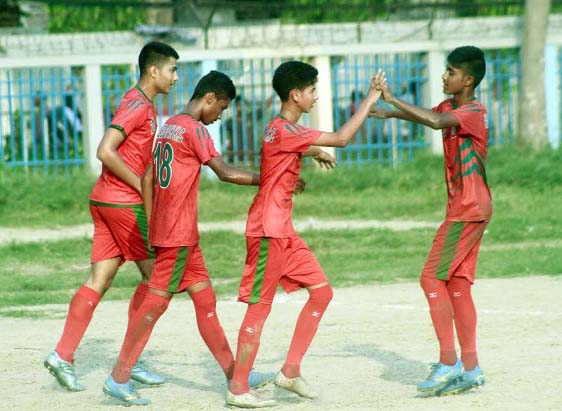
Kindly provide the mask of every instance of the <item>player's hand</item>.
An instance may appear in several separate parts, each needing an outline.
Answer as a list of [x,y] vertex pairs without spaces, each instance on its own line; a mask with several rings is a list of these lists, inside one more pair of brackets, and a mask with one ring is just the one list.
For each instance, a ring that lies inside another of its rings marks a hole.
[[371,78],[371,82],[369,90],[369,96],[372,100],[370,101],[376,102],[383,92],[383,88],[386,84],[386,76],[382,69],[379,69],[376,74],[376,75]]
[[298,195],[304,192],[306,184],[305,180],[300,177],[299,177],[297,181],[296,187],[294,193]]
[[322,168],[328,169],[332,169],[336,167],[337,163],[336,159],[330,154],[326,152],[321,150],[320,154],[313,156],[313,158],[319,165]]
[[388,118],[388,111],[375,107],[370,109],[368,116],[374,118],[384,119]]

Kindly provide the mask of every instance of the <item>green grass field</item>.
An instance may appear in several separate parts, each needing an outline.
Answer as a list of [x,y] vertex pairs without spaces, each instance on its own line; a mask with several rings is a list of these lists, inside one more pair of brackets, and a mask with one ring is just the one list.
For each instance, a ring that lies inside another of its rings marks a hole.
[[[536,154],[514,149],[490,150],[488,166],[488,175],[494,199],[494,215],[486,233],[479,259],[478,277],[520,276],[535,274],[562,275],[562,242],[560,235],[562,224],[558,216],[562,200],[559,172],[562,152],[549,150]],[[331,172],[324,172],[308,167],[302,173],[308,184],[306,193],[295,198],[295,220],[307,218],[349,220],[359,219],[441,221],[444,215],[445,195],[442,158],[423,156],[394,170],[386,167],[371,166],[360,169],[343,167]],[[302,236],[311,247],[335,286],[348,286],[376,282],[416,281],[434,236],[434,229],[417,229],[401,232],[373,229],[360,230],[324,230],[303,232]],[[90,238],[39,243],[11,244],[0,247],[2,266],[0,273],[0,308],[47,303],[66,303],[89,273]],[[14,227],[46,227],[90,222],[86,200],[94,178],[81,172],[67,177],[49,177],[4,171],[0,186],[0,225]],[[245,243],[242,235],[228,232],[202,233],[201,243],[209,270],[219,294],[235,294],[245,258]],[[244,220],[256,189],[229,185],[215,181],[202,181],[200,197],[200,221]],[[137,281],[136,267],[132,264],[125,264],[105,299],[128,299]],[[18,315],[18,311],[9,311],[0,315]]]

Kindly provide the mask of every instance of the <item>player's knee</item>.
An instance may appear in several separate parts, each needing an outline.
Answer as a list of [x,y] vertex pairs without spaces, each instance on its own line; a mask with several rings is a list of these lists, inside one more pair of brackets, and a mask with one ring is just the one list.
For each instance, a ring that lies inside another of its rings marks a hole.
[[310,300],[318,304],[326,306],[329,304],[333,297],[333,289],[328,283],[327,285],[317,288],[309,290],[310,294]]

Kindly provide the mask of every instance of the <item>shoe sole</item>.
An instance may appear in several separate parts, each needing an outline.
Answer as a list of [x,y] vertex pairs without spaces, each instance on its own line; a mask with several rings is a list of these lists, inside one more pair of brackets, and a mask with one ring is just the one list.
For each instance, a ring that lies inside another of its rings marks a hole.
[[103,392],[106,397],[111,400],[117,401],[119,404],[127,407],[132,406],[144,406],[152,404],[150,402],[146,404],[138,404],[127,401],[118,397],[103,389]]
[[464,387],[463,387],[453,390],[446,392],[436,392],[436,395],[439,396],[458,395],[468,391],[472,389],[478,389],[482,387],[486,383],[477,384],[479,383],[470,386]]
[[80,392],[85,390],[87,388],[79,389],[74,389],[71,387],[66,386],[61,380],[57,373],[56,373],[55,369],[51,364],[46,361],[44,361],[44,366],[49,372],[55,378],[59,385],[60,386],[64,389],[68,391],[75,392]]

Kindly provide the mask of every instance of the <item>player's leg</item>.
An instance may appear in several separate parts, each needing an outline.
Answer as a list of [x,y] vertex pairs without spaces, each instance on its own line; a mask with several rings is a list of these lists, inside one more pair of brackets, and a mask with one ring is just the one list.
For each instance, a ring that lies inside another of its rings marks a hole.
[[299,237],[293,237],[291,243],[287,265],[281,283],[287,292],[306,287],[309,294],[309,298],[303,307],[297,321],[285,363],[275,379],[275,384],[306,398],[315,398],[319,396],[301,376],[301,363],[304,356],[310,346],[317,331],[320,322],[333,296],[333,291],[322,269],[311,251],[303,240]]
[[90,211],[94,224],[94,232],[91,256],[91,270],[89,278],[77,291],[70,302],[67,316],[62,335],[56,346],[55,350],[50,353],[44,362],[45,367],[52,373],[63,388],[73,391],[80,391],[86,388],[76,380],[73,362],[75,352],[91,320],[95,309],[104,294],[110,286],[122,261],[121,251],[103,214],[104,208],[90,205]]
[[104,382],[103,391],[107,394],[130,405],[142,405],[150,403],[149,399],[141,398],[131,383],[132,372],[138,360],[148,341],[156,323],[166,310],[173,295],[172,293],[149,288],[148,292],[128,326],[118,359],[111,374]]
[[445,222],[439,227],[430,252],[420,278],[420,283],[429,304],[430,314],[436,335],[439,341],[440,355],[440,361],[432,365],[430,375],[417,386],[418,390],[425,393],[434,393],[451,382],[462,373],[462,362],[457,358],[454,341],[453,308],[446,286],[446,281],[456,269],[455,254],[464,225],[464,223]]
[[262,397],[250,390],[248,381],[251,369],[258,352],[262,330],[266,320],[271,310],[271,306],[278,282],[286,261],[284,255],[288,240],[284,239],[259,238],[247,237],[247,253],[246,263],[240,286],[239,301],[248,303],[248,307],[239,332],[236,358],[233,376],[226,398],[227,404],[246,408],[257,408],[273,406],[278,403],[274,400],[269,400]]
[[219,320],[216,310],[216,297],[210,280],[201,249],[197,245],[188,249],[187,263],[187,273],[180,287],[188,292],[193,303],[199,332],[203,340],[225,374],[227,379],[231,379],[234,365],[234,360],[231,348]]
[[86,388],[77,381],[74,371],[74,355],[90,323],[97,305],[109,287],[119,267],[121,260],[120,256],[112,259],[102,261],[92,264],[91,273],[85,284],[80,287],[71,300],[62,335],[56,346],[55,350],[49,354],[44,364],[55,377],[62,387],[71,391],[80,391]]
[[484,374],[478,363],[476,338],[477,314],[471,291],[475,278],[476,265],[481,238],[484,232],[487,222],[467,224],[462,237],[458,254],[462,257],[462,261],[457,268],[455,273],[447,283],[447,289],[453,305],[455,326],[461,350],[461,357],[465,371],[456,381],[438,392],[438,395],[445,395],[456,394],[483,385],[485,381]]

